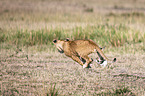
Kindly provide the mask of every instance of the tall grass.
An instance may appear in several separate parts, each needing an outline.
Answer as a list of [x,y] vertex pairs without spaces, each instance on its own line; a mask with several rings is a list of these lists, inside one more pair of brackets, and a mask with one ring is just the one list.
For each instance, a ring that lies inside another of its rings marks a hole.
[[30,31],[26,30],[22,30],[20,29],[15,32],[11,33],[7,33],[1,32],[0,37],[0,42],[3,43],[1,42],[9,43],[17,45],[23,45],[23,46],[27,45],[29,46],[47,44],[52,44],[53,39],[64,39],[69,38],[73,40],[80,39],[91,39],[103,46],[104,45],[110,44],[114,47],[117,47],[122,46],[126,43],[130,44],[131,43],[135,43],[144,42],[145,40],[145,34],[140,32],[136,30],[134,30],[121,24],[117,25],[114,25],[104,24],[102,25],[89,25],[84,28],[82,27],[76,27],[72,29],[67,30],[65,29],[55,28],[57,29],[48,29],[46,28],[38,30],[32,30]]
[[51,42],[52,42],[52,41],[54,38],[61,39],[61,37],[64,37],[64,34],[62,34],[63,31],[55,29],[57,30],[55,30],[42,29],[40,30],[35,31],[33,30],[30,31],[26,30],[17,30],[16,32],[8,34],[7,32],[6,34],[4,33],[0,34],[0,39],[1,37],[0,41],[1,43],[4,42],[11,43],[17,45],[25,45],[23,46],[27,45],[31,46],[35,45],[39,44],[37,45],[47,44]]

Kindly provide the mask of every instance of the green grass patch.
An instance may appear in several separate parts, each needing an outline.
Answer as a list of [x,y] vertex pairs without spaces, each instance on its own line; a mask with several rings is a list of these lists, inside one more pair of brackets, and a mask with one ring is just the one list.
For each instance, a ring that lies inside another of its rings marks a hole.
[[144,42],[145,40],[145,34],[140,32],[136,30],[134,30],[122,24],[116,25],[102,24],[104,25],[89,25],[84,28],[82,27],[77,27],[68,30],[59,28],[53,29],[48,29],[46,28],[38,30],[30,30],[32,31],[24,30],[18,30],[15,32],[11,33],[7,33],[1,32],[0,37],[1,38],[0,41],[1,43],[5,42],[10,44],[21,45],[25,46],[25,45],[29,46],[38,45],[46,44],[44,45],[52,45],[53,38],[54,39],[64,39],[69,38],[73,40],[80,39],[91,39],[98,43],[98,44],[102,46],[106,46],[111,44],[114,47],[118,47],[122,46],[126,43],[130,44],[133,43],[137,43]]
[[25,46],[26,45],[31,46],[35,45],[50,44],[54,38],[61,39],[61,37],[66,37],[62,35],[66,35],[61,33],[64,31],[58,30],[51,30],[43,29],[41,30],[36,30],[38,31],[30,30],[32,31],[24,30],[18,30],[14,33],[12,34],[6,33],[6,34],[4,33],[0,34],[1,39],[0,40],[1,43],[4,42],[17,45],[21,45]]

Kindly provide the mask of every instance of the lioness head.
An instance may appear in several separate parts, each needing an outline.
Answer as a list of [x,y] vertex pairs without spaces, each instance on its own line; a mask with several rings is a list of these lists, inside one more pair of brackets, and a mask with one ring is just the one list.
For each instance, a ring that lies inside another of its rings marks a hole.
[[60,53],[64,53],[63,47],[63,43],[66,41],[62,40],[58,40],[54,39],[53,42],[55,46],[56,44],[56,47]]

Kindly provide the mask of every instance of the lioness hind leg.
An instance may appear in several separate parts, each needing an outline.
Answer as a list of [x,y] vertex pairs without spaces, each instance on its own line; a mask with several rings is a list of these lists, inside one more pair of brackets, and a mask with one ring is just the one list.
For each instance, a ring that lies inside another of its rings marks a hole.
[[82,67],[84,65],[82,61],[81,61],[79,57],[75,56],[70,57],[75,61],[78,62]]

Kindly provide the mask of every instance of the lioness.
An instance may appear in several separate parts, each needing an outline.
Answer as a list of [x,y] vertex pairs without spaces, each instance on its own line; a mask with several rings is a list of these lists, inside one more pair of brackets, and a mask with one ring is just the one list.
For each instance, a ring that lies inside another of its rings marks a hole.
[[[104,67],[106,66],[108,61],[112,61],[108,59],[103,53],[101,49],[96,43],[91,40],[76,40],[72,41],[68,39],[64,40],[55,40],[57,39],[53,40],[53,42],[56,46],[59,52],[61,53],[65,53],[66,56],[70,57],[81,65],[84,67],[82,68],[89,68],[90,66],[90,64],[93,60],[87,56],[90,54],[96,52],[98,55],[99,59],[97,60],[96,60],[98,64],[103,65]],[[116,58],[114,58],[112,62],[115,62],[116,60]]]

